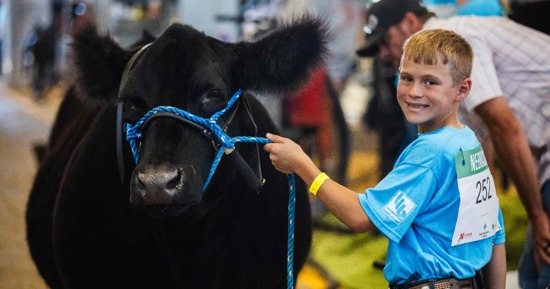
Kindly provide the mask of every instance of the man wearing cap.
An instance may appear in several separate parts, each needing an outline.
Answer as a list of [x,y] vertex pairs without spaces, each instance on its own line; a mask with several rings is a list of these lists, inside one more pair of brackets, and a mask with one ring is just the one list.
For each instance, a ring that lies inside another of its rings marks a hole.
[[368,9],[365,28],[366,38],[365,46],[356,52],[361,56],[378,56],[398,65],[404,41],[415,32],[426,29],[440,28],[452,30],[460,34],[470,42],[475,54],[472,73],[472,89],[469,96],[461,104],[461,119],[474,130],[489,156],[493,146],[499,159],[511,177],[526,209],[529,221],[529,226],[524,249],[518,269],[521,288],[546,288],[550,283],[550,229],[548,211],[550,207],[550,89],[550,36],[503,17],[458,16],[439,20],[435,14],[427,10],[420,0],[381,0]]

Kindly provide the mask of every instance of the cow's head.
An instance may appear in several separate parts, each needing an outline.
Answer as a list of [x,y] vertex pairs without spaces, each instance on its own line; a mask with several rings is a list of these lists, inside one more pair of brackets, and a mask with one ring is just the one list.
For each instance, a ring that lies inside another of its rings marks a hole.
[[[93,27],[82,29],[75,37],[74,45],[76,69],[81,92],[88,97],[102,100],[113,104],[122,103],[122,122],[134,124],[152,109],[161,106],[171,106],[206,119],[227,106],[229,100],[239,89],[282,95],[296,89],[307,80],[310,71],[322,62],[324,52],[325,30],[323,23],[317,18],[305,17],[280,28],[252,43],[225,43],[205,35],[188,26],[177,24],[172,25],[150,45],[140,50],[124,50],[109,37],[99,35]],[[157,117],[144,125],[142,138],[139,144],[139,161],[131,177],[131,202],[135,205],[145,205],[151,208],[176,208],[178,213],[201,215],[221,196],[203,189],[216,152],[215,141],[203,134],[202,130],[175,117]],[[231,136],[254,134],[247,105],[240,103],[229,110],[221,119],[227,123],[227,134]],[[227,179],[234,178],[234,172],[229,171]],[[248,97],[245,93],[239,102]]]

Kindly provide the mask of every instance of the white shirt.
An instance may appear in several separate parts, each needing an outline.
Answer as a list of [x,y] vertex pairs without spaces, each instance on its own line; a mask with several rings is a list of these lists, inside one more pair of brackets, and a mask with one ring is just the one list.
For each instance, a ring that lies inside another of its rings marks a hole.
[[530,147],[535,152],[543,152],[541,156],[536,159],[539,181],[541,185],[550,178],[550,36],[538,31],[519,24],[509,19],[502,17],[488,17],[463,16],[446,19],[432,18],[425,23],[424,29],[439,28],[452,30],[460,34],[469,41],[474,51],[474,58],[472,74],[472,88],[469,96],[461,104],[461,119],[476,132],[478,138],[483,139],[488,135],[487,129],[477,115],[473,113],[465,113],[464,109],[470,112],[478,105],[495,97],[503,96],[522,126],[526,133]]

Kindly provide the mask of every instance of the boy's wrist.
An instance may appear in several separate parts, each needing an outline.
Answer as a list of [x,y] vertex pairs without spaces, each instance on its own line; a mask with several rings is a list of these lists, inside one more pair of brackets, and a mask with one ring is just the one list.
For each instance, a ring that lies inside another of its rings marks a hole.
[[310,185],[314,180],[321,172],[317,166],[309,158],[297,163],[300,164],[296,167],[294,171],[305,183]]
[[309,192],[315,196],[317,196],[318,191],[324,182],[330,178],[326,173],[322,172],[315,177],[309,188]]

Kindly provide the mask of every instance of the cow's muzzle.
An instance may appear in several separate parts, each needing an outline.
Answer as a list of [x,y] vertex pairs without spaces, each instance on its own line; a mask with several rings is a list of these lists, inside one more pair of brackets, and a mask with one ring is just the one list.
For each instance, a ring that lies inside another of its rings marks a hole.
[[166,205],[175,205],[186,208],[193,206],[199,203],[202,197],[200,188],[198,184],[193,187],[193,177],[188,174],[184,170],[173,165],[150,165],[141,165],[137,167],[133,174],[131,194],[131,200],[133,204],[140,203],[147,206]]

